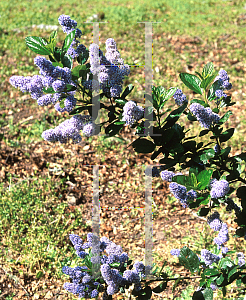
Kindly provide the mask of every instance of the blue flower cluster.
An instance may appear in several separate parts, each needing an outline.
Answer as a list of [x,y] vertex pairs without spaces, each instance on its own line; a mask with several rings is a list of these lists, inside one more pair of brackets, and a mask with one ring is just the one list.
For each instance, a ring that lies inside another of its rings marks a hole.
[[200,123],[201,126],[207,129],[209,129],[213,122],[216,123],[218,123],[220,119],[219,115],[213,112],[212,111],[209,107],[205,107],[198,103],[192,103],[190,106],[190,110]]
[[201,251],[201,257],[207,266],[213,265],[212,264],[212,263],[217,262],[221,259],[221,257],[212,253],[209,250],[203,249]]
[[67,54],[71,56],[74,59],[84,52],[86,51],[86,47],[77,40],[77,38],[80,38],[82,34],[81,30],[77,28],[77,23],[76,21],[71,19],[70,16],[64,14],[59,16],[58,21],[62,27],[63,31],[63,32],[68,34],[75,30],[75,37],[72,42],[68,50],[67,49]]
[[219,247],[224,245],[229,239],[228,227],[226,223],[222,223],[222,224],[217,237],[214,238],[214,243],[218,245]]
[[222,247],[222,253],[224,253],[228,251],[224,245],[229,239],[228,228],[226,223],[224,223],[221,221],[219,213],[216,210],[212,215],[208,217],[207,222],[209,224],[210,228],[214,230],[215,231],[219,231],[218,236],[214,238],[214,243],[218,245],[220,249],[221,245]]
[[243,253],[242,252],[238,252],[237,254],[238,264],[240,267],[244,265],[245,263],[245,258]]
[[214,230],[215,231],[219,231],[221,229],[222,223],[222,222],[220,218],[220,215],[216,210],[212,215],[208,217],[207,223],[209,224],[210,228]]
[[230,189],[229,184],[226,180],[221,180],[213,179],[210,183],[211,189],[210,194],[211,198],[219,198],[223,197],[228,193]]
[[54,142],[58,141],[63,144],[67,143],[71,138],[75,144],[81,142],[82,138],[79,132],[81,129],[86,138],[95,134],[96,126],[91,120],[91,117],[87,115],[75,115],[70,118],[70,119],[66,120],[60,124],[60,125],[53,129],[49,129],[45,131],[42,133],[42,137],[46,140],[50,142]]
[[232,88],[232,84],[229,81],[229,77],[226,71],[222,69],[219,71],[219,75],[215,78],[214,82],[218,80],[220,81],[221,89],[215,91],[216,98],[217,100],[221,98],[222,97],[227,97],[227,94],[224,93],[224,90],[230,90]]
[[175,182],[171,182],[169,186],[171,192],[174,196],[176,198],[179,200],[184,208],[189,206],[189,202],[193,201],[196,197],[197,199],[197,192],[192,189],[187,193],[187,191],[186,187]]
[[218,144],[217,143],[214,147],[214,149],[215,153],[219,153],[220,148]]
[[180,251],[182,250],[179,249],[172,249],[170,252],[171,255],[175,256],[179,256],[180,255]]
[[[63,111],[71,112],[75,106],[77,102],[77,98],[73,98],[76,91],[66,92],[66,85],[68,84],[76,86],[76,84],[72,81],[71,70],[66,67],[62,68],[58,66],[57,67],[53,67],[52,62],[41,56],[37,56],[34,60],[34,64],[39,67],[41,75],[35,75],[31,77],[29,76],[25,77],[21,76],[12,76],[9,80],[10,84],[17,88],[18,87],[23,92],[29,92],[32,98],[36,100],[39,106],[46,106],[50,104],[56,104],[55,109],[60,112],[65,112]],[[56,93],[52,95],[53,94],[44,94],[43,89],[46,88],[50,88],[52,87]],[[64,103],[64,108],[61,108],[59,102],[63,99],[61,98],[65,98]],[[57,103],[55,102],[60,101]]]
[[173,96],[174,100],[175,98],[175,102],[178,106],[182,106],[184,103],[188,103],[188,101],[186,97],[183,93],[181,89],[177,89]]
[[90,45],[89,49],[90,65],[91,65],[90,70],[93,75],[97,75],[97,79],[93,79],[98,82],[93,84],[92,85],[92,80],[88,80],[83,83],[84,86],[92,91],[92,87],[96,89],[100,88],[108,98],[114,97],[118,97],[122,91],[123,79],[124,77],[129,75],[130,71],[129,65],[125,64],[122,58],[120,58],[120,54],[117,49],[116,43],[113,38],[106,39],[106,52],[105,57],[103,54],[98,45],[94,43]]
[[[93,245],[96,245],[94,252],[101,254],[104,250],[108,255],[97,256],[98,259],[95,260],[96,256],[91,256],[91,262],[94,263],[98,262],[101,263],[100,271],[103,278],[108,285],[106,293],[104,293],[104,298],[107,295],[112,295],[118,292],[119,287],[128,287],[133,283],[136,290],[141,290],[141,278],[145,276],[145,272],[146,268],[142,262],[136,261],[133,266],[133,270],[125,270],[121,276],[118,269],[111,268],[110,264],[115,263],[120,263],[119,268],[120,268],[129,260],[127,253],[123,252],[122,247],[112,242],[106,237],[98,237],[92,233],[87,233],[87,242],[83,243],[83,240],[78,235],[70,234],[69,237],[76,251],[76,254],[82,259],[89,254],[85,250],[92,247],[93,252]],[[102,285],[97,282],[93,282],[93,278],[85,271],[88,267],[82,267],[70,268],[66,266],[62,268],[62,272],[70,276],[74,283],[65,283],[63,287],[74,294],[79,294],[79,297],[96,297],[98,294],[98,290],[92,288],[95,284],[99,289]]]
[[144,108],[143,108],[135,103],[134,101],[129,101],[124,105],[123,110],[123,116],[122,121],[125,121],[127,126],[128,124],[129,126],[130,127],[137,121],[141,119],[144,113]]
[[165,171],[161,171],[160,174],[160,175],[163,181],[164,180],[170,182],[171,182],[173,177],[179,175],[183,175],[183,174],[179,172],[177,173],[172,172],[174,171],[163,170]]
[[[71,267],[64,266],[62,269],[62,272],[67,275],[69,275],[72,280],[72,283],[70,283],[66,282],[63,287],[69,292],[74,293],[72,294],[77,295],[82,298],[83,297],[87,299],[89,298],[93,298],[97,297],[98,293],[98,289],[103,286],[98,282],[93,280],[93,279],[87,272],[88,268],[86,266],[80,267],[71,268]],[[84,247],[82,239],[77,235],[73,234],[70,234],[69,237],[76,251],[76,254],[82,259],[89,254],[84,251],[85,247]]]

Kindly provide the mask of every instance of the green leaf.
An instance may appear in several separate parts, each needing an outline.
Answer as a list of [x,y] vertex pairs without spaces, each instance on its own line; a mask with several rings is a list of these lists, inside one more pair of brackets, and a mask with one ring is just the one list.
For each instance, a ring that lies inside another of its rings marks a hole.
[[88,60],[89,56],[89,52],[86,48],[85,51],[82,52],[77,59],[78,63],[82,65],[82,64],[86,64],[84,63]]
[[207,288],[202,291],[194,292],[192,299],[193,300],[213,300],[213,290],[211,288]]
[[200,78],[201,80],[205,79],[203,77],[199,72],[195,71],[195,72]]
[[222,273],[218,279],[216,279],[216,281],[217,285],[221,285],[225,278]]
[[165,95],[163,100],[166,101],[174,95],[177,89],[178,88],[171,87],[170,89],[165,92]]
[[198,185],[198,189],[201,190],[205,189],[208,185],[210,181],[211,175],[212,177],[213,170],[204,170],[200,172],[197,176]]
[[204,274],[204,275],[209,276],[215,275],[219,275],[221,273],[217,270],[213,269],[205,269]]
[[152,289],[148,286],[143,289],[137,292],[137,300],[147,300],[151,299],[152,293]]
[[201,137],[209,133],[210,130],[206,129],[204,130],[203,130],[200,132],[199,137]]
[[201,216],[205,216],[203,217],[207,216],[210,210],[209,208],[202,208],[198,211],[198,215]]
[[88,106],[84,106],[80,107],[82,106],[76,108],[69,113],[69,115],[75,115],[80,113],[85,110],[87,110],[93,106],[89,105]]
[[187,103],[184,104],[178,108],[174,110],[169,114],[165,120],[166,124],[164,125],[163,129],[169,128],[173,126],[179,118],[180,116],[186,108],[187,107]]
[[209,90],[207,96],[207,97],[210,102],[213,98],[214,96],[215,98],[215,91],[221,89],[221,82],[218,80],[216,80],[212,85]]
[[62,47],[62,50],[65,54],[69,48],[71,44],[75,37],[75,30],[74,30],[68,34],[65,39]]
[[225,142],[230,139],[233,135],[235,130],[235,128],[231,128],[227,130],[226,131],[219,135],[219,138],[220,142]]
[[79,77],[83,77],[83,75],[86,75],[87,71],[87,69],[85,65],[79,65],[75,67],[74,67],[71,72],[72,74],[73,75]]
[[204,296],[204,299],[207,300],[213,300],[213,292],[212,288],[207,288],[203,291],[202,292]]
[[73,61],[71,57],[71,56],[66,53],[62,58],[62,63],[64,67],[68,67],[71,71],[73,65]]
[[229,268],[233,266],[234,263],[232,261],[229,257],[224,257],[226,258],[222,258],[220,261],[221,268],[226,269],[228,266]]
[[44,276],[44,273],[42,271],[38,271],[36,274],[36,278],[39,279]]
[[51,51],[47,49],[46,48],[47,42],[44,38],[32,36],[30,36],[25,38],[26,45],[34,52],[38,54],[45,55],[50,55],[51,53]]
[[181,249],[180,254],[178,257],[179,259],[179,263],[184,266],[192,272],[194,272],[198,270],[199,268],[200,262],[197,255],[187,247],[186,246]]
[[127,100],[119,99],[115,99],[115,102],[119,104],[124,106],[127,102]]
[[209,107],[209,106],[205,101],[197,99],[193,99],[190,103],[192,104],[193,103],[198,103],[205,107]]
[[52,54],[53,52],[54,54],[54,51],[56,43],[57,31],[53,31],[50,36],[49,39],[49,41],[47,45],[46,44],[46,49],[50,50]]
[[231,276],[233,276],[236,272],[237,274],[238,268],[238,266],[236,266],[231,270],[230,271],[228,274],[228,280],[230,280]]
[[227,111],[223,117],[222,117],[218,123],[218,124],[222,124],[226,122],[233,113],[231,111]]
[[118,262],[116,262],[109,265],[114,268],[118,268],[120,265],[120,263]]
[[205,78],[212,75],[214,72],[214,67],[212,62],[208,62],[210,63],[207,63],[204,67],[202,71],[202,76]]
[[56,30],[54,31],[50,34],[49,41],[49,43],[53,43],[52,42],[56,41],[57,35],[57,31]]
[[64,98],[59,102],[61,103],[59,103],[61,108],[64,108],[65,106],[64,101],[65,103],[65,98]]
[[155,145],[153,142],[143,138],[142,138],[135,140],[132,144],[132,145],[134,149],[137,153],[150,153],[154,151],[156,146]]
[[119,125],[117,125],[113,123],[111,124],[109,124],[105,129],[105,133],[110,137],[111,137],[115,135],[122,129],[124,125],[123,124]]
[[123,99],[121,98],[125,99],[127,95],[131,93],[134,87],[132,84],[129,84],[122,94],[120,98]]
[[196,75],[194,75],[186,73],[181,73],[179,74],[180,78],[185,85],[196,93],[202,95],[202,91],[200,87],[201,81]]
[[47,87],[49,88],[43,88],[43,92],[46,93],[51,93],[51,94],[55,93],[54,89],[51,87]]
[[215,156],[215,152],[214,149],[207,149],[202,152],[204,153],[200,155],[200,160],[205,164],[209,162],[207,161]]
[[209,76],[202,81],[201,84],[201,88],[202,88],[206,89],[214,80],[217,75],[216,74],[212,74],[214,75]]

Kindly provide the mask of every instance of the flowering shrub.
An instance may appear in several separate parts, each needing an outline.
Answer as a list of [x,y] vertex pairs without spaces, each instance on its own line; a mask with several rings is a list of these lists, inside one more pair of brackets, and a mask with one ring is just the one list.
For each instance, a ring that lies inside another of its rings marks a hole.
[[[173,87],[167,90],[161,86],[152,86],[152,95],[145,95],[153,100],[153,106],[145,109],[127,98],[134,87],[130,84],[122,93],[123,79],[130,74],[130,68],[121,58],[114,39],[110,38],[106,41],[106,52],[105,57],[97,44],[91,44],[88,49],[77,40],[83,35],[77,27],[77,22],[66,15],[61,15],[58,20],[66,36],[62,48],[55,47],[57,32],[52,32],[48,40],[37,37],[26,37],[26,45],[39,55],[47,55],[49,59],[39,56],[34,59],[34,63],[39,69],[40,75],[28,76],[12,76],[9,81],[15,87],[24,92],[29,92],[31,97],[41,106],[53,104],[58,112],[67,112],[72,117],[54,128],[43,132],[41,137],[50,142],[67,143],[71,138],[74,143],[79,143],[82,139],[80,131],[87,137],[98,134],[98,127],[92,117],[92,91],[102,92],[95,98],[100,101],[100,108],[108,109],[108,120],[102,124],[107,135],[114,136],[125,126],[136,128],[135,134],[139,137],[131,144],[137,153],[152,153],[151,157],[152,161],[158,157],[161,168],[153,167],[152,175],[168,182],[171,193],[181,202],[182,206],[198,210],[198,215],[206,217],[209,227],[219,234],[214,239],[213,250],[203,249],[195,253],[187,247],[172,250],[170,254],[178,256],[180,264],[184,266],[193,274],[200,278],[200,287],[193,295],[193,299],[213,299],[213,290],[220,289],[226,296],[226,286],[235,281],[239,287],[246,283],[245,262],[244,254],[240,252],[232,259],[233,251],[229,251],[226,245],[229,239],[228,226],[221,220],[217,209],[224,204],[228,212],[235,210],[237,228],[235,237],[246,238],[246,185],[234,189],[233,183],[238,182],[246,184],[244,177],[246,154],[230,155],[231,147],[224,148],[224,144],[234,135],[234,127],[224,130],[223,125],[233,113],[229,109],[223,114],[223,109],[232,106],[231,98],[224,91],[233,88],[226,70],[215,71],[212,63],[207,63],[200,74],[181,73],[180,78],[187,87],[204,98],[189,100],[181,90]],[[168,281],[176,280],[175,287],[182,278],[170,278],[163,269],[146,266],[141,262],[132,263],[122,248],[104,237],[100,238],[89,232],[86,244],[78,235],[70,234],[70,239],[84,266],[72,268],[65,266],[61,270],[73,280],[64,284],[66,290],[80,297],[89,298],[99,298],[99,293],[103,292],[103,299],[112,299],[113,294],[124,291],[134,284],[133,295],[140,299],[150,299],[153,292],[160,293],[166,289]],[[209,139],[209,143],[198,142],[197,137],[188,137],[185,127],[177,123],[183,113],[190,122],[198,122],[201,127],[199,137],[205,136]],[[171,101],[172,96],[178,108],[164,110],[167,100]],[[241,202],[241,208],[232,200],[231,195],[235,191]],[[153,290],[148,285],[157,280],[162,282]],[[147,270],[152,272],[153,280],[147,281]],[[96,277],[93,271],[93,264],[99,267]],[[151,132],[147,138],[142,136],[144,132]],[[182,170],[189,170],[188,175],[183,175]],[[149,120],[152,115],[154,123],[144,121]],[[78,63],[73,69],[73,62]],[[85,110],[89,113],[81,115]],[[89,57],[91,62],[86,63]],[[95,241],[98,246],[94,248]],[[76,94],[80,94],[80,99]]]

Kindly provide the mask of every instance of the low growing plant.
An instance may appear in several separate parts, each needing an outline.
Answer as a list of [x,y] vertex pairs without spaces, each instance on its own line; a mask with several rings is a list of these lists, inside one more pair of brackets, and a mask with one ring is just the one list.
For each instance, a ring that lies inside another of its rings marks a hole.
[[[105,57],[97,44],[91,44],[88,49],[78,41],[83,33],[77,28],[77,22],[65,15],[61,15],[58,20],[67,35],[61,49],[56,46],[56,30],[51,34],[48,40],[38,37],[26,37],[26,45],[37,54],[47,55],[49,60],[39,55],[33,60],[40,70],[40,75],[28,76],[12,76],[9,83],[25,92],[29,92],[40,106],[55,104],[55,110],[62,112],[67,111],[71,117],[55,128],[44,131],[41,137],[50,142],[67,143],[71,138],[75,144],[81,141],[80,130],[87,137],[96,135],[103,127],[107,136],[104,138],[115,136],[126,126],[133,128],[137,137],[131,144],[137,153],[152,153],[151,160],[159,159],[159,167],[153,167],[153,176],[159,176],[163,180],[170,182],[169,187],[173,196],[179,200],[183,207],[198,210],[198,215],[206,217],[210,228],[219,233],[214,239],[213,251],[202,249],[197,254],[186,247],[171,250],[171,254],[177,256],[180,264],[190,271],[192,277],[171,277],[165,270],[165,261],[162,268],[145,265],[141,262],[132,262],[122,248],[105,237],[100,238],[89,232],[86,244],[78,235],[70,234],[70,239],[78,255],[82,260],[83,267],[72,268],[65,266],[61,270],[73,280],[63,285],[65,289],[79,297],[90,298],[98,298],[101,292],[103,299],[112,299],[113,294],[124,291],[134,284],[133,295],[139,299],[151,299],[152,292],[159,293],[165,290],[169,281],[175,281],[173,290],[182,279],[200,278],[200,287],[193,294],[192,299],[213,299],[213,291],[220,288],[226,296],[226,287],[235,281],[242,293],[246,278],[244,253],[235,254],[226,247],[229,237],[227,224],[221,220],[218,209],[225,204],[228,212],[235,210],[237,229],[234,237],[246,238],[246,180],[244,175],[246,154],[231,155],[231,147],[225,147],[225,143],[233,136],[235,128],[224,129],[224,125],[233,113],[227,109],[235,104],[225,92],[232,88],[227,72],[223,70],[216,72],[211,61],[205,65],[201,73],[191,74],[183,73],[179,75],[182,82],[198,96],[190,101],[180,89],[172,87],[167,90],[161,86],[152,86],[152,95],[145,95],[146,99],[152,99],[154,105],[142,107],[126,98],[134,88],[131,84],[122,92],[123,79],[130,74],[130,67],[125,64],[118,51],[115,41],[111,38],[106,41],[106,52]],[[92,111],[96,104],[93,99],[100,103],[100,107],[108,111],[108,120],[96,125]],[[180,124],[180,118],[184,114],[190,122],[202,128],[198,136],[188,136],[185,126]],[[166,109],[167,102],[172,100],[172,96],[177,106],[174,110]],[[241,203],[241,208],[234,202],[232,194],[234,190]],[[92,276],[92,269],[96,265],[100,268],[96,276]],[[162,282],[152,290],[149,284],[156,281]],[[92,94],[93,90],[102,91],[94,99]],[[232,185],[238,182],[244,184],[235,190]],[[151,271],[152,279],[148,280],[146,270]],[[207,143],[199,141],[199,137],[207,137]],[[188,175],[182,174],[183,170],[188,170]],[[76,93],[80,94],[80,98],[74,97]],[[96,249],[92,247],[93,243],[98,245]]]

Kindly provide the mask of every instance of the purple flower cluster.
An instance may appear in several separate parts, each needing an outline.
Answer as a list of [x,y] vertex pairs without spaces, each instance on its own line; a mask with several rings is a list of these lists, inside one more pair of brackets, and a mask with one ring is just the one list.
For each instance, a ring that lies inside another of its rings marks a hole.
[[[45,58],[41,56],[37,56],[34,60],[34,64],[39,67],[40,71],[40,75],[34,75],[33,77],[13,76],[9,79],[10,84],[17,88],[18,87],[23,92],[29,92],[32,98],[36,100],[39,106],[46,106],[50,104],[55,104],[55,109],[60,112],[65,112],[63,111],[71,112],[75,106],[77,102],[77,98],[74,98],[75,91],[69,92],[65,92],[66,86],[67,84],[76,85],[72,80],[71,70],[66,67],[62,68],[58,66],[54,67],[51,62]],[[50,88],[52,87],[56,93],[52,95],[53,94],[45,94],[43,90],[45,88]],[[61,98],[65,98],[64,103],[64,108],[61,108],[59,102],[63,99]]]
[[182,106],[184,103],[188,103],[188,101],[186,97],[183,93],[181,89],[177,89],[173,96],[174,100],[175,98],[175,102],[178,106]]
[[220,81],[221,89],[215,91],[216,98],[217,100],[221,98],[222,97],[227,97],[227,94],[226,94],[222,91],[226,90],[230,90],[232,87],[232,85],[229,81],[229,77],[226,71],[222,69],[219,71],[219,75],[215,78],[214,82],[218,80]]
[[220,148],[218,144],[217,143],[214,147],[214,149],[215,153],[219,153]]
[[175,256],[179,256],[180,255],[180,251],[182,250],[179,249],[172,249],[170,252],[171,255]]
[[160,175],[163,181],[164,180],[170,182],[172,181],[172,179],[175,175],[175,173],[171,171],[165,170],[161,172]]
[[228,227],[226,223],[222,223],[222,224],[217,237],[214,238],[214,243],[218,245],[219,247],[225,244],[229,239]]
[[201,258],[204,260],[205,264],[209,266],[213,264],[214,262],[218,262],[220,260],[220,256],[216,255],[212,253],[209,250],[203,249],[201,251]]
[[123,110],[123,116],[122,121],[125,121],[127,126],[128,124],[129,126],[130,128],[136,121],[140,120],[144,113],[144,109],[141,106],[137,105],[136,104],[134,101],[129,101],[124,105]]
[[222,221],[221,221],[219,213],[216,211],[209,217],[208,218],[207,223],[209,224],[210,228],[214,230],[214,231],[218,231],[220,230],[222,225]]
[[[98,45],[94,43],[90,45],[89,49],[90,65],[91,65],[90,70],[93,75],[97,75],[97,79],[93,79],[98,81],[97,87],[100,87],[108,98],[113,97],[118,97],[122,91],[123,79],[124,77],[129,75],[130,71],[130,67],[126,64],[124,64],[123,58],[120,58],[120,54],[117,49],[116,43],[113,38],[106,39],[106,52],[105,57],[103,54]],[[84,82],[84,86],[92,91],[92,80],[88,80]]]
[[186,187],[175,182],[171,182],[169,186],[171,192],[174,196],[176,198],[180,201],[183,207],[188,207],[189,205],[189,201],[193,201],[196,197],[197,199],[197,195],[196,191],[192,190],[190,190],[187,194],[187,190]]
[[59,23],[62,27],[63,32],[67,34],[71,33],[74,30],[76,30],[76,34],[75,37],[81,37],[82,32],[78,29],[76,29],[77,25],[77,23],[74,19],[73,21],[70,16],[62,14],[62,15],[59,16],[58,21]]
[[[97,297],[98,293],[98,288],[102,287],[102,285],[98,282],[93,280],[93,278],[85,271],[89,269],[88,268],[84,266],[85,267],[77,267],[73,268],[65,266],[62,268],[62,272],[67,275],[69,275],[72,280],[72,284],[67,282],[64,285],[64,289],[65,289],[69,292],[73,293],[74,295],[78,295],[78,297],[90,298],[94,298]],[[70,234],[69,237],[76,251],[76,254],[82,259],[89,254],[84,251],[83,243],[82,239],[77,235],[73,234]]]
[[230,189],[229,184],[226,180],[221,180],[213,179],[210,184],[211,188],[210,194],[211,198],[219,198],[223,197],[228,193]]
[[60,125],[53,129],[49,129],[47,130],[42,133],[42,137],[46,140],[50,142],[54,142],[58,141],[63,144],[67,143],[71,138],[75,144],[81,142],[82,138],[79,132],[81,129],[84,134],[84,135],[88,137],[94,135],[95,131],[95,124],[91,121],[91,117],[87,115],[75,115],[71,118],[67,120],[66,120],[60,124]]
[[[120,263],[119,269],[129,259],[127,253],[123,252],[122,247],[112,242],[106,237],[102,237],[100,238],[92,233],[87,233],[87,242],[83,243],[82,239],[78,235],[72,234],[69,235],[71,241],[76,251],[76,254],[82,258],[89,254],[83,250],[93,247],[91,251],[100,254],[104,251],[108,254],[106,255],[99,256],[97,262],[101,263],[100,271],[103,278],[107,284],[107,295],[112,295],[118,292],[120,286],[124,287],[133,284],[136,290],[141,290],[141,277],[144,277],[145,271],[145,267],[143,263],[138,261],[135,262],[132,270],[125,270],[123,274],[120,274],[118,269],[111,268],[110,264],[115,263]],[[97,296],[96,290],[92,290],[93,285],[97,284],[100,286],[98,282],[93,282],[92,277],[89,275],[79,267],[75,268],[63,267],[62,271],[73,279],[73,284],[65,283],[64,288],[75,294],[83,295],[86,296],[83,292],[85,292],[85,287],[89,288],[86,292],[93,298],[93,295]],[[91,262],[95,264],[94,256],[91,257]],[[80,294],[78,292],[79,288],[81,290]]]
[[171,182],[173,177],[179,175],[183,175],[183,174],[179,172],[177,173],[172,172],[172,171],[165,170],[161,172],[160,175],[163,181],[164,180],[170,182]]
[[243,253],[242,252],[238,252],[240,253],[237,253],[238,264],[240,267],[244,265],[245,263],[245,258]]
[[72,42],[68,50],[67,49],[67,54],[71,56],[74,59],[86,51],[86,47],[77,40],[77,38],[80,38],[82,34],[81,30],[77,28],[77,23],[76,21],[71,19],[70,16],[62,14],[58,19],[58,21],[62,27],[63,32],[68,34],[75,30],[75,37]]
[[207,222],[209,224],[210,228],[214,230],[215,231],[219,231],[218,234],[218,236],[214,238],[214,243],[218,245],[220,249],[221,245],[222,247],[222,253],[224,253],[228,252],[228,248],[223,245],[229,240],[229,236],[227,224],[221,221],[219,213],[216,210],[212,215],[208,217]]
[[190,106],[190,110],[200,123],[201,126],[207,129],[209,129],[213,122],[216,123],[218,123],[220,119],[219,115],[213,112],[212,111],[209,107],[205,108],[205,107],[198,103],[192,103]]

